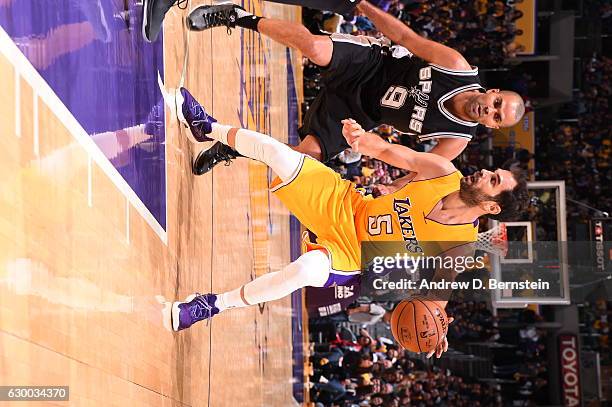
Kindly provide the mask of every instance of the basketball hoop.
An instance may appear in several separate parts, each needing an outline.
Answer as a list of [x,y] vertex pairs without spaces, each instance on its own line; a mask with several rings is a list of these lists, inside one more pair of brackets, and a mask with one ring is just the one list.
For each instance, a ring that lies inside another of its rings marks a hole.
[[489,253],[495,254],[503,258],[505,257],[508,251],[508,246],[507,231],[505,223],[499,223],[498,225],[484,232],[478,234],[478,238],[476,244],[476,249],[485,251]]

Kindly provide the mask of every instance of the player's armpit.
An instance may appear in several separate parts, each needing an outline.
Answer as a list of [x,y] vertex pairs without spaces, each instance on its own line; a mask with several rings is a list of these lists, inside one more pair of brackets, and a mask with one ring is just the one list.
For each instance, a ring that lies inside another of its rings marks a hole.
[[469,142],[469,140],[465,138],[438,138],[436,146],[429,152],[439,155],[448,159],[448,160],[452,160],[461,154],[466,147]]

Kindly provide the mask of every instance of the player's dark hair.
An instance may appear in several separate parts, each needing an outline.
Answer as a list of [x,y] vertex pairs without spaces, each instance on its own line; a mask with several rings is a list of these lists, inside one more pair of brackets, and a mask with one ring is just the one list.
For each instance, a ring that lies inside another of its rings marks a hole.
[[511,190],[504,191],[495,196],[491,197],[493,201],[497,202],[501,209],[501,211],[497,214],[489,214],[488,217],[499,221],[509,221],[516,220],[525,211],[529,204],[529,197],[525,173],[520,170],[513,170],[512,172],[513,176],[517,182],[517,185]]

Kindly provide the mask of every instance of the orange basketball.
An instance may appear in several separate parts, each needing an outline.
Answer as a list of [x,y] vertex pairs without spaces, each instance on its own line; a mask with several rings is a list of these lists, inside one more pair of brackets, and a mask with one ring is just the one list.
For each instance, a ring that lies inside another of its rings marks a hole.
[[444,309],[439,302],[420,298],[413,298],[415,299],[401,301],[394,310],[391,317],[391,327],[392,333],[397,342],[407,350],[418,353],[423,352],[427,353],[435,349],[442,337],[446,335],[448,327],[448,319]]

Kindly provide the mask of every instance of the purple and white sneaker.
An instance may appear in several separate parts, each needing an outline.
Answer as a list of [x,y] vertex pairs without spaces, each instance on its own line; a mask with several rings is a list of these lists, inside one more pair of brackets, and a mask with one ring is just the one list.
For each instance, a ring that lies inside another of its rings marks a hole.
[[176,110],[179,121],[191,130],[192,136],[195,142],[200,142],[213,141],[213,139],[205,135],[212,133],[212,123],[217,122],[213,117],[207,114],[204,108],[185,88],[182,87],[176,91]]
[[195,323],[204,320],[210,319],[215,315],[219,313],[219,309],[215,305],[217,297],[215,294],[206,294],[202,295],[197,293],[187,297],[184,301],[177,301],[172,304],[171,315],[171,326],[174,331],[179,331],[188,328]]

